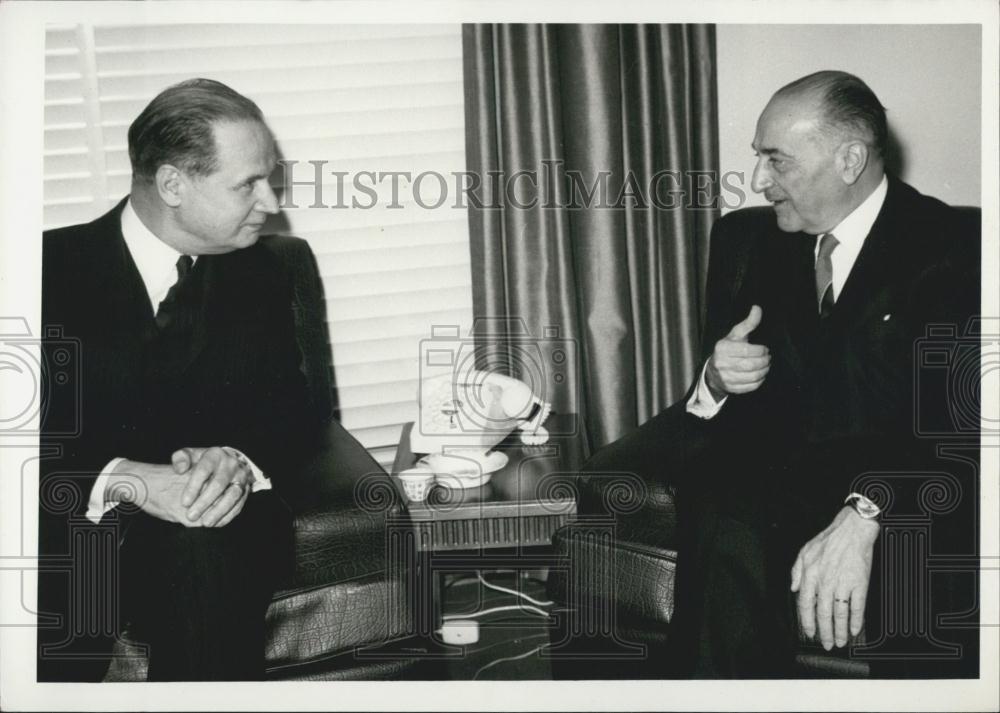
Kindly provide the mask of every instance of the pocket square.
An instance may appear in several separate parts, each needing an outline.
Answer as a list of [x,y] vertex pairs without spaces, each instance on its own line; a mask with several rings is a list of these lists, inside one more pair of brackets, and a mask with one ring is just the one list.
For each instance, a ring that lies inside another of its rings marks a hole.
[[882,321],[885,322],[889,321],[891,318],[891,313],[888,313],[883,316]]

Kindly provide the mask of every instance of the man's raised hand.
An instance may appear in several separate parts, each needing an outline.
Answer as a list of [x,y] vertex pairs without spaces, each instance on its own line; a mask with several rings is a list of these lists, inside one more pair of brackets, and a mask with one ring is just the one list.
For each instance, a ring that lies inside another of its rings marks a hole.
[[706,382],[714,397],[718,400],[730,394],[741,394],[751,392],[760,387],[769,370],[770,364],[770,354],[766,346],[749,343],[748,338],[761,322],[762,311],[759,306],[753,305],[748,315],[744,320],[733,326],[729,333],[717,342],[707,364],[706,375]]

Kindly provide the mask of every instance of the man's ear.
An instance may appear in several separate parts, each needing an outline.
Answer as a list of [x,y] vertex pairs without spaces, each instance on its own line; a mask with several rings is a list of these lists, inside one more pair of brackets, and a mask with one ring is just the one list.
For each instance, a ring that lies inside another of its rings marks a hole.
[[154,179],[157,191],[162,201],[171,208],[177,208],[182,202],[186,187],[186,178],[180,170],[171,164],[163,164],[157,169]]
[[843,143],[838,150],[838,166],[843,181],[849,185],[853,185],[860,177],[866,168],[869,158],[869,149],[863,141],[857,140],[853,140]]

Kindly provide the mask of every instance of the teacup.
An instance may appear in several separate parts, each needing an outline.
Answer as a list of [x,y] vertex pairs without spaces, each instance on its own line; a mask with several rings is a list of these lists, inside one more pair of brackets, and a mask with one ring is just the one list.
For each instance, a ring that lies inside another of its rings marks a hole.
[[400,479],[407,497],[412,501],[421,501],[425,500],[435,478],[435,474],[429,470],[417,468],[413,468],[401,471],[396,475]]

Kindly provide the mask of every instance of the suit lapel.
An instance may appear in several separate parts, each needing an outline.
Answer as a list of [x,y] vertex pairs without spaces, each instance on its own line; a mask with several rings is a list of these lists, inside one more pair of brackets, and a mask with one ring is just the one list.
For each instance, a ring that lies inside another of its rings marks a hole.
[[193,320],[185,361],[180,365],[186,370],[206,348],[231,337],[234,330],[243,329],[239,325],[246,321],[249,315],[255,314],[254,292],[258,283],[248,249],[231,253],[200,256],[194,267],[195,293],[190,296],[195,311],[191,316]]
[[215,263],[210,256],[202,256],[196,262],[192,276],[194,292],[191,296],[191,308],[192,312],[189,318],[193,321],[188,343],[182,353],[184,357],[177,366],[180,372],[186,372],[205,348],[207,344],[209,331],[210,307],[212,303],[212,287],[215,280]]
[[769,279],[770,287],[775,296],[769,300],[771,315],[766,309],[762,320],[771,322],[767,330],[772,336],[773,346],[785,353],[793,371],[802,371],[805,367],[818,324],[818,314],[815,297],[813,256],[815,237],[803,233],[786,234],[776,229],[769,242],[776,251],[768,261],[774,271]]
[[861,249],[829,318],[831,331],[848,326],[864,314],[865,309],[874,303],[876,294],[887,285],[887,276],[893,272],[896,265],[898,236],[902,233],[898,225],[899,186],[891,179],[885,201]]
[[[87,283],[97,309],[92,311],[93,318],[103,325],[99,330],[113,337],[116,344],[137,347],[155,339],[160,334],[155,321],[155,306],[150,303],[148,294],[137,267],[121,232],[121,213],[127,199],[92,224],[99,249],[93,253],[94,260],[88,271]],[[194,292],[191,296],[192,312],[189,316],[193,323],[187,342],[177,352],[177,358],[171,361],[171,371],[181,376],[188,371],[207,344],[209,331],[208,325],[212,286],[218,268],[211,256],[203,256],[196,262],[192,276]]]
[[155,333],[152,311],[147,292],[121,232],[121,213],[127,198],[92,224],[93,243],[96,249],[87,252],[86,259],[92,261],[79,266],[83,277],[82,296],[95,307],[88,311],[88,320],[96,327],[95,331],[112,337],[119,344],[140,343],[152,337]]

